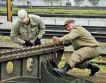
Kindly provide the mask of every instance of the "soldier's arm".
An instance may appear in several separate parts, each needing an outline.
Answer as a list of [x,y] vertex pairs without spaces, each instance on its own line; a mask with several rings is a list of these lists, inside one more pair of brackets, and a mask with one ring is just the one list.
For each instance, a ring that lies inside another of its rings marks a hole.
[[[42,21],[40,17],[37,17],[38,23],[38,30],[39,28],[38,36],[36,36],[40,39],[41,39],[45,32],[45,25],[43,21]],[[36,38],[36,37],[30,42],[33,43],[34,43]]]
[[45,25],[43,21],[42,21],[40,17],[39,16],[38,22],[39,20],[39,24],[38,28],[39,26],[39,31],[38,38],[41,39],[45,32]]
[[80,37],[80,36],[79,32],[75,29],[74,28],[71,32],[60,38],[60,42],[64,44],[68,42],[67,41],[71,42],[75,39],[79,37]]
[[12,26],[10,36],[12,40],[13,41],[17,43],[21,44],[25,43],[25,41],[19,38],[19,34],[18,25],[15,23],[13,23],[13,28]]

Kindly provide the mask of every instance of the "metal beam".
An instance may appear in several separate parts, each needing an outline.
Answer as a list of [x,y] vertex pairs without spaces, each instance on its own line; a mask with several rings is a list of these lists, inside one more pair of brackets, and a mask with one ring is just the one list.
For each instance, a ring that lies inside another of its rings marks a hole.
[[94,63],[100,65],[106,65],[106,61],[91,61],[89,62]]
[[12,0],[7,0],[7,21],[11,21],[12,23]]

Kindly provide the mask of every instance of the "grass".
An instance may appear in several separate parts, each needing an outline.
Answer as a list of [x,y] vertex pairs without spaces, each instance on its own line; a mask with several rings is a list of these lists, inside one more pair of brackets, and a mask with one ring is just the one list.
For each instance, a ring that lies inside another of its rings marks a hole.
[[[71,71],[74,72],[79,72],[86,75],[90,72],[86,69],[73,68]],[[106,66],[102,65],[99,65],[100,69],[99,73],[106,73]],[[62,60],[60,61],[58,67],[60,68],[64,67],[65,62],[66,62],[68,61],[64,59],[60,59]],[[96,63],[96,65],[97,65],[97,64]]]
[[[106,14],[106,10],[104,10],[98,9],[100,10],[94,9],[89,9],[91,10],[87,9],[86,10],[84,9],[80,10],[76,9],[47,9],[33,8],[24,8],[29,12],[35,13],[38,14],[36,13],[40,14],[44,14],[42,13],[47,14],[71,14],[84,15],[105,15]],[[13,13],[17,13],[18,10],[23,9],[21,8],[13,7],[12,9]],[[5,7],[1,7],[2,10],[0,10],[1,13],[6,13],[7,12],[7,8]]]
[[106,43],[101,43],[98,45],[102,46],[106,46]]
[[9,36],[0,36],[0,40],[10,41],[11,40]]

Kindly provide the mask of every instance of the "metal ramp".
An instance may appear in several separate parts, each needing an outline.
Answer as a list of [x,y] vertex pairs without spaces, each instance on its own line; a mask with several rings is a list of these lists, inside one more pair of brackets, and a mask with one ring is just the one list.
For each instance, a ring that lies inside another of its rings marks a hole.
[[[92,81],[85,79],[81,78],[71,75],[67,75],[66,77],[64,76],[65,77],[60,77],[53,72],[52,69],[52,68],[49,63],[46,64],[42,62],[42,70],[41,74],[42,72],[41,79],[36,78],[32,77],[26,77],[22,76],[14,78],[11,78],[6,81],[6,83],[93,83]],[[39,79],[39,82],[38,81]]]
[[81,78],[70,75],[68,75],[65,77],[60,77],[57,75],[52,71],[53,67],[50,63],[49,61],[51,60],[55,60],[56,64],[56,66],[59,62],[62,56],[64,50],[64,46],[59,45],[55,45],[51,44],[49,45],[41,46],[32,48],[20,49],[9,51],[1,53],[0,62],[0,83],[93,83],[93,82],[86,79]]
[[[42,69],[43,67],[42,74],[42,83],[94,83],[92,81],[78,77],[71,75],[66,74],[68,75],[66,76],[61,77],[57,75],[57,74],[52,71],[53,68],[49,62],[47,62],[47,64],[42,63]],[[46,79],[46,80],[45,81],[45,79]]]

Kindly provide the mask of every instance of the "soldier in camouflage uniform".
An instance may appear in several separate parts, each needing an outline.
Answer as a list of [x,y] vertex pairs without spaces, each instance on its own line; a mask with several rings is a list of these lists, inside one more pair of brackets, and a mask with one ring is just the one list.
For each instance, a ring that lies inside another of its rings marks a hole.
[[11,30],[11,39],[15,42],[21,45],[26,47],[31,46],[33,46],[34,44],[34,46],[42,44],[41,43],[41,41],[40,41],[45,32],[45,25],[41,19],[40,16],[30,14],[28,15],[26,11],[23,9],[21,10],[19,10],[18,13],[18,20],[13,23],[13,26]]
[[64,25],[65,27],[69,32],[69,33],[64,36],[59,38],[59,37],[54,36],[53,38],[53,42],[56,43],[60,43],[66,45],[64,44],[69,44],[71,43],[75,50],[72,54],[68,60],[68,61],[63,68],[60,69],[54,68],[54,71],[58,74],[64,76],[62,75],[66,75],[66,73],[68,70],[74,68],[72,67],[82,68],[82,69],[86,68],[91,70],[91,73],[88,75],[91,76],[96,75],[94,74],[100,70],[99,67],[88,62],[87,61],[92,59],[99,55],[98,43],[92,35],[84,28],[78,25],[76,25],[74,20],[72,18],[71,20],[67,20]]

